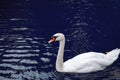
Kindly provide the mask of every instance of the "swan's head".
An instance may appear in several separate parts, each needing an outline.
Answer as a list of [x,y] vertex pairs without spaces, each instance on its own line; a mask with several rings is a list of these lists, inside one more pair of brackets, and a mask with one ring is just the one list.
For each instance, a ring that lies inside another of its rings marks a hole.
[[65,38],[64,34],[60,33],[55,33],[57,34],[54,34],[51,38],[48,43],[51,43],[57,41],[61,41],[65,39]]

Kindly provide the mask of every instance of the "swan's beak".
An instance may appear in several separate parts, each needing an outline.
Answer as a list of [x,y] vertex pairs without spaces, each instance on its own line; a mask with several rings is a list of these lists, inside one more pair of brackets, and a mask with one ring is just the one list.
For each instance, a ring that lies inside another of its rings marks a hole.
[[49,41],[48,43],[50,43],[55,42],[56,38],[52,37]]

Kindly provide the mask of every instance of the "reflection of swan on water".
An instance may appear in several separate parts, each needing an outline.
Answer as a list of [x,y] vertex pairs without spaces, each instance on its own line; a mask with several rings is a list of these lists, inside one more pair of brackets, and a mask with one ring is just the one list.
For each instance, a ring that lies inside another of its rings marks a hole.
[[95,52],[89,52],[81,54],[78,54],[80,55],[74,57],[74,58],[68,60],[63,63],[64,48],[65,44],[65,38],[64,34],[60,33],[56,33],[56,35],[55,33],[51,39],[50,39],[49,43],[51,43],[55,41],[59,41],[60,44],[57,57],[56,64],[56,70],[60,72],[69,72],[82,73],[86,73],[93,72],[105,69],[105,68],[113,63],[118,57],[120,53],[120,49],[115,49],[107,53],[107,54]]

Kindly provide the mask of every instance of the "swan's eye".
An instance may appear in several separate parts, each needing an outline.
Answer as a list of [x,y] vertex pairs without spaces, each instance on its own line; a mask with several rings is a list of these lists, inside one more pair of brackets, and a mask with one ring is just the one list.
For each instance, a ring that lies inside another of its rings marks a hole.
[[57,36],[54,36],[50,38],[53,40],[55,39],[56,41]]
[[53,37],[50,39],[53,40],[55,38]]
[[54,36],[52,37],[56,39],[58,37],[59,36]]

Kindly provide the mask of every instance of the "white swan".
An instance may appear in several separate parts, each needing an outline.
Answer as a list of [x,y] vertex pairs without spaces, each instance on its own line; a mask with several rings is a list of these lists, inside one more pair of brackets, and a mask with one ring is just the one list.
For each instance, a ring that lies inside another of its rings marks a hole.
[[48,43],[51,43],[55,41],[59,41],[60,44],[57,57],[56,64],[56,70],[59,72],[68,72],[83,73],[87,73],[94,72],[105,69],[106,67],[110,65],[118,58],[120,53],[120,49],[118,49],[118,48],[111,51],[106,54],[102,53],[94,52],[89,52],[81,54],[78,54],[80,55],[74,57],[74,58],[68,60],[63,63],[64,48],[65,44],[65,38],[64,34],[60,33],[57,33],[53,35],[53,36]]

